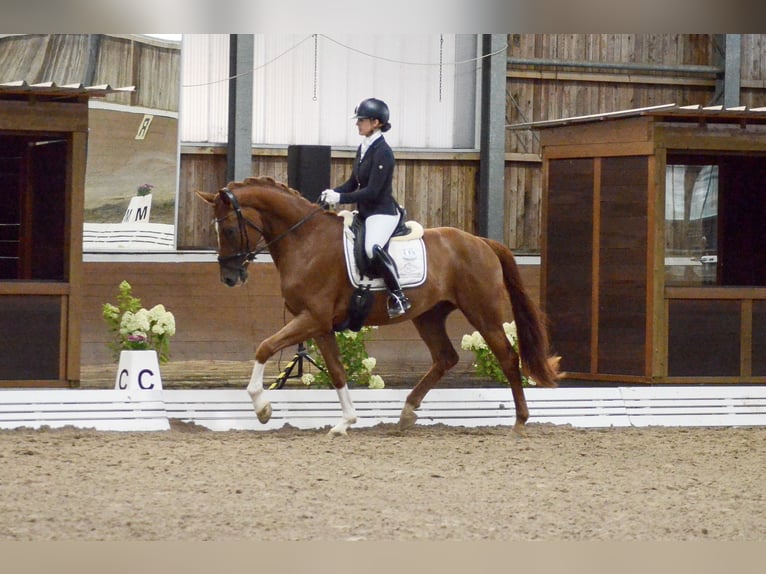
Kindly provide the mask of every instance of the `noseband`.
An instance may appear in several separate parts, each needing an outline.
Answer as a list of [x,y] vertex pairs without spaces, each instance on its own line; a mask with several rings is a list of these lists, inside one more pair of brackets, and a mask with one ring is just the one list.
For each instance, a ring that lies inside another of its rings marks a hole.
[[[218,260],[219,264],[225,264],[238,259],[242,260],[240,266],[244,267],[258,255],[264,252],[271,246],[299,227],[311,218],[318,213],[323,211],[322,207],[319,207],[293,225],[276,237],[269,241],[266,241],[259,249],[257,246],[261,239],[256,244],[256,248],[251,250],[246,227],[249,226],[256,230],[265,241],[264,232],[262,228],[243,215],[239,201],[230,189],[224,187],[221,191],[227,198],[237,218],[240,240],[239,250],[234,254],[226,256],[218,256]],[[226,216],[216,219],[216,223],[220,223],[228,218],[232,214],[227,214]]]

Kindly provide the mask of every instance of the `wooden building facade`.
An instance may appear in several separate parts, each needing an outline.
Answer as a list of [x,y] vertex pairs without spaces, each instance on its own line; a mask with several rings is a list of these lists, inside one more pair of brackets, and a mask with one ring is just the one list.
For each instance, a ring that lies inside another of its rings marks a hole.
[[[711,105],[720,98],[720,80],[724,69],[721,57],[721,36],[706,34],[508,34],[505,105],[506,129],[504,184],[504,242],[518,254],[538,255],[544,251],[544,179],[542,133],[526,124],[669,103]],[[253,310],[246,316],[239,305],[226,306],[220,320],[224,324],[249,325],[245,330],[209,335],[210,317],[185,306],[184,300],[201,304],[219,288],[215,263],[168,263],[145,254],[129,264],[99,256],[83,264],[82,359],[86,364],[109,360],[104,343],[105,333],[100,314],[100,304],[113,298],[114,289],[122,278],[136,281],[136,292],[148,302],[162,302],[180,314],[179,332],[174,339],[173,359],[226,357],[247,359],[265,331],[283,320],[277,290],[256,294],[230,290],[221,294]],[[114,85],[136,84],[136,93],[109,95],[105,100],[119,104],[178,111],[178,98],[185,88],[176,84],[180,47],[117,35],[26,35],[0,38],[0,82],[24,78],[25,65],[35,81],[110,83]],[[475,232],[481,157],[478,150],[395,149],[399,166],[394,181],[396,197],[407,207],[410,216],[428,226],[450,225]],[[180,147],[176,226],[178,256],[214,249],[209,210],[194,197],[194,189],[213,190],[226,184],[226,146],[182,141]],[[741,104],[751,108],[766,106],[766,34],[742,34],[739,71]],[[287,146],[268,146],[252,143],[252,173],[287,181]],[[332,149],[332,182],[342,181],[350,173],[353,149]],[[409,351],[410,334],[392,327],[377,334],[387,347]],[[541,268],[533,264],[523,268],[534,293],[538,290]],[[260,304],[279,305],[278,310],[263,311]],[[462,323],[454,334],[456,345],[463,331]],[[265,270],[266,285],[277,288]],[[159,280],[171,274],[183,280]],[[69,50],[67,58],[54,57]],[[251,325],[244,316],[255,317]],[[658,340],[654,337],[645,352]],[[643,374],[631,380],[644,380]]]
[[[505,180],[505,242],[518,254],[539,255],[543,250],[544,178],[541,133],[519,124],[616,111],[668,103],[708,105],[715,103],[723,68],[719,53],[721,38],[713,35],[675,34],[524,34],[508,36],[506,121],[508,128],[506,135]],[[451,225],[475,232],[480,159],[478,150],[396,150],[398,165],[394,183],[396,196],[407,208],[410,216],[428,226]],[[177,234],[179,251],[214,248],[209,210],[194,197],[194,189],[213,190],[226,184],[226,147],[181,142]],[[766,35],[742,35],[741,103],[750,107],[766,106],[766,63],[762,49]],[[191,345],[201,357],[221,353],[245,357],[272,327],[279,327],[284,318],[264,308],[252,322],[232,308],[229,320],[247,322],[248,340],[234,337],[219,344],[212,340],[205,346]],[[416,334],[404,327],[384,329],[375,334],[375,351],[383,366],[389,357],[400,357],[408,363],[428,361],[424,348],[420,353]],[[287,182],[287,148],[253,144],[251,172]],[[353,150],[332,149],[332,183],[344,180],[350,172]],[[521,268],[535,296],[541,288],[541,269],[535,264]],[[469,327],[458,320],[450,332],[456,344]],[[622,377],[633,382],[648,380],[643,374]],[[215,284],[217,273],[208,267],[213,276],[210,291],[224,288]],[[279,300],[276,290],[258,303]],[[651,354],[655,340],[645,343],[643,351]],[[583,377],[593,379],[589,364]],[[244,294],[226,291],[226,296],[239,297]],[[193,355],[181,349],[175,357]],[[272,285],[264,269],[264,285]],[[172,298],[170,291],[163,290],[161,297]],[[612,224],[618,227],[622,222],[617,216]],[[189,336],[202,339],[201,332]],[[193,332],[200,330],[187,324]]]
[[[669,103],[707,106],[719,103],[724,65],[722,53],[724,36],[708,34],[509,34],[508,38],[506,82],[506,127],[506,149],[504,177],[504,242],[518,253],[538,254],[541,248],[542,188],[542,164],[539,137],[534,130],[516,127],[533,122],[611,112]],[[427,226],[453,225],[469,231],[476,230],[479,181],[479,152],[475,150],[407,150],[396,150],[398,166],[394,184],[397,199],[406,206],[410,215]],[[194,189],[215,189],[226,184],[226,146],[182,143],[179,192],[179,248],[212,248],[207,216],[194,205]],[[741,35],[739,78],[739,102],[750,108],[766,105],[766,35]],[[287,150],[253,144],[253,173],[287,181]],[[350,172],[352,151],[333,148],[333,183],[344,180]]]
[[671,383],[766,383],[766,229],[762,224],[766,209],[762,194],[766,173],[766,107],[752,110],[706,109],[695,107],[659,106],[651,109],[539,123],[533,127],[539,130],[543,153],[544,189],[541,300],[551,322],[551,338],[568,377],[606,382]]
[[114,90],[100,87],[42,85],[30,86],[23,82],[0,84],[0,203],[4,207],[0,211],[0,331],[3,341],[0,351],[0,386],[67,386],[80,380],[80,338],[82,311],[82,224],[88,129],[88,99],[93,96],[103,96]]

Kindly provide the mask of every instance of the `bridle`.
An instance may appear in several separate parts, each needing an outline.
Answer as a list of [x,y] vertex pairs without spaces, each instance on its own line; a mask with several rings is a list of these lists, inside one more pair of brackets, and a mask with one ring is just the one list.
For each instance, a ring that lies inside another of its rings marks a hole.
[[[301,226],[318,213],[324,211],[321,206],[304,217],[274,238],[269,241],[264,240],[264,232],[262,228],[243,214],[239,201],[231,190],[225,187],[220,192],[227,198],[236,216],[240,239],[239,249],[235,254],[224,256],[218,256],[218,263],[223,265],[235,260],[241,260],[240,266],[244,267],[251,261],[270,247]],[[254,249],[250,249],[249,238],[247,232],[247,225],[256,230],[261,235]],[[214,220],[217,225],[230,217],[231,212],[222,217]],[[259,248],[261,239],[266,242]]]

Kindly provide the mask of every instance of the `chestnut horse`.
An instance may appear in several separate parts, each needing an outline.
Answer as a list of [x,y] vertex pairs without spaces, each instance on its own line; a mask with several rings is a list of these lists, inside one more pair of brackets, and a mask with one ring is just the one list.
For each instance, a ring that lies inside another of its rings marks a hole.
[[[329,431],[331,435],[345,434],[356,418],[333,329],[346,319],[353,290],[344,261],[342,218],[305,198],[286,186],[267,177],[231,183],[216,193],[195,192],[214,208],[221,280],[230,288],[247,279],[247,264],[259,253],[268,250],[280,275],[282,296],[293,319],[257,347],[253,371],[247,388],[259,420],[265,424],[271,416],[271,405],[265,395],[263,382],[265,362],[280,350],[312,338],[321,352],[342,406],[342,420]],[[522,364],[526,372],[539,386],[556,387],[557,372],[556,361],[549,357],[547,333],[540,312],[525,290],[512,252],[501,243],[449,227],[426,229],[424,237],[428,260],[428,274],[425,283],[406,292],[413,306],[403,317],[388,319],[385,291],[376,292],[366,325],[381,325],[411,320],[430,351],[433,365],[407,396],[398,426],[405,430],[415,424],[417,410],[426,394],[460,358],[446,332],[446,317],[457,308],[484,338],[497,359],[512,389],[516,418],[513,430],[523,436],[528,414],[517,355],[506,336],[502,323],[512,315],[516,324]]]

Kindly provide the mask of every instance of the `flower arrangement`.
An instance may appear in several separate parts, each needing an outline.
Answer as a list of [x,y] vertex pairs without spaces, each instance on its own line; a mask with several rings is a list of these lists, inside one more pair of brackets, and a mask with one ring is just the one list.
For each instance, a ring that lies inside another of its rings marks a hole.
[[169,358],[169,338],[175,334],[176,329],[174,315],[159,304],[148,310],[142,307],[140,299],[132,295],[132,286],[126,281],[122,281],[118,287],[117,306],[107,302],[103,305],[102,314],[112,336],[112,340],[107,344],[116,360],[122,350],[153,350],[157,352],[159,363],[166,363]]
[[[347,376],[348,381],[354,381],[357,386],[365,386],[371,389],[381,389],[385,387],[384,379],[379,375],[371,373],[376,365],[376,359],[368,355],[365,343],[365,339],[373,327],[364,327],[358,332],[347,330],[335,333],[340,351],[340,357]],[[313,340],[308,340],[307,348],[321,368],[317,373],[304,373],[301,380],[306,386],[314,388],[332,388],[332,382],[326,369],[324,361]]]
[[137,195],[139,196],[143,196],[147,195],[151,193],[154,186],[153,185],[148,183],[144,183],[137,188]]
[[[474,353],[475,359],[473,366],[479,376],[485,376],[499,382],[508,382],[496,358],[487,345],[485,340],[477,330],[470,334],[463,335],[461,342],[461,348],[465,350],[469,350]],[[515,322],[505,322],[503,325],[504,330],[515,352],[519,352],[517,332]],[[522,382],[523,386],[532,386],[536,385],[535,381],[525,375],[522,370]],[[519,365],[521,369],[521,360],[519,360]]]

